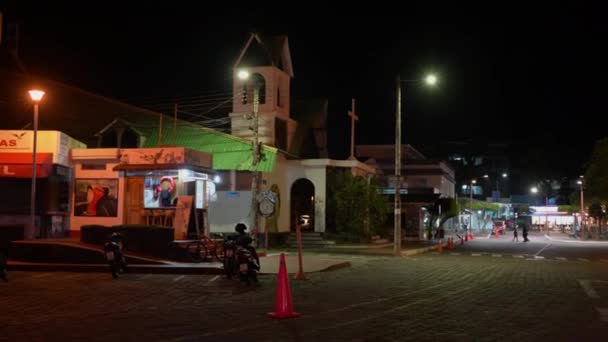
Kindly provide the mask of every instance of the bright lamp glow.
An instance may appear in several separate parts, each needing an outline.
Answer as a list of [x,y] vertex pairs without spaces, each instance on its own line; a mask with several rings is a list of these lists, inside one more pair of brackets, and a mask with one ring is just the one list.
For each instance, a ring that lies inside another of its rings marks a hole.
[[41,90],[31,90],[30,89],[29,94],[31,98],[34,102],[38,102],[42,99],[45,94],[45,92]]
[[472,184],[476,184],[476,180],[472,180],[471,182]]
[[486,178],[489,178],[489,175],[486,174],[482,177]]
[[532,187],[530,190],[531,192],[535,194],[538,193],[538,188],[536,187]]
[[249,78],[249,72],[245,70],[240,70],[238,73],[238,78],[242,80],[245,80]]
[[577,184],[581,185],[583,183],[580,179],[579,181],[578,179]]
[[430,86],[432,86],[436,85],[437,81],[438,81],[436,75],[432,74],[430,74],[425,77],[425,83]]
[[502,176],[503,178],[507,178],[508,176],[508,174],[507,173],[503,173]]
[[215,175],[213,179],[213,182],[217,184],[221,183],[221,177],[219,175]]

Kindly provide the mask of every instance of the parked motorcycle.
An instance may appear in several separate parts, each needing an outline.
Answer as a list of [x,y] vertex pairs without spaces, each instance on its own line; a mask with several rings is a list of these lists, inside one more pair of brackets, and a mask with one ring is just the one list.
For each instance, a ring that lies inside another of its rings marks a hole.
[[109,241],[104,244],[105,257],[108,264],[112,273],[113,278],[117,278],[120,273],[125,272],[127,268],[127,264],[126,259],[122,251],[124,243],[124,238],[121,234],[116,232],[117,233],[113,233]]
[[229,237],[224,240],[224,244],[223,246],[224,252],[223,265],[225,274],[228,279],[230,279],[237,274],[237,258],[236,260],[237,248],[238,246],[234,237]]
[[259,257],[258,257],[254,247],[250,246],[251,238],[247,237],[239,239],[236,254],[236,258],[238,265],[239,279],[244,282],[248,285],[250,285],[252,281],[256,284],[258,282],[257,275],[260,269]]

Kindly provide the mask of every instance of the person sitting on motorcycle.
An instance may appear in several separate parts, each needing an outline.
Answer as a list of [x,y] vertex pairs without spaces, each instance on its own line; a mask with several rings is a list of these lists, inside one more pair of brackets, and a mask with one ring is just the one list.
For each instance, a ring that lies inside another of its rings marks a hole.
[[252,240],[245,231],[247,230],[246,225],[242,223],[238,223],[235,227],[235,231],[239,234],[236,238],[236,244],[250,251],[256,261],[258,265],[260,265],[259,261],[259,257],[257,253],[255,247],[251,246]]
[[125,243],[125,239],[123,235],[122,234],[118,232],[113,232],[110,238],[110,242],[114,243],[118,246],[118,250],[116,251],[118,254],[118,258],[119,256],[126,265],[126,258],[124,257],[123,250]]

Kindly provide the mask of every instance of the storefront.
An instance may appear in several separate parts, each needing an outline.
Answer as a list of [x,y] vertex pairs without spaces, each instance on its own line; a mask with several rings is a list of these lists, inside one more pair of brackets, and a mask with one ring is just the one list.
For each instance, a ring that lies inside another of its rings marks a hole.
[[73,150],[72,157],[75,167],[75,178],[74,209],[72,219],[74,230],[73,235],[78,235],[81,226],[89,224],[99,224],[108,226],[122,224],[135,224],[169,226],[176,229],[175,239],[185,238],[188,231],[195,232],[208,230],[207,215],[210,196],[215,190],[211,175],[212,158],[211,154],[180,147],[165,147],[161,148],[117,149],[95,149]]
[[69,161],[69,152],[71,148],[83,148],[87,146],[59,131],[37,131],[35,215],[36,222],[35,227],[30,227],[30,203],[31,185],[33,173],[33,131],[14,131],[0,131],[0,188],[5,197],[0,208],[0,227],[5,226],[24,226],[24,232],[23,237],[27,239],[54,237],[63,237],[67,235],[69,228],[70,191],[72,172]]

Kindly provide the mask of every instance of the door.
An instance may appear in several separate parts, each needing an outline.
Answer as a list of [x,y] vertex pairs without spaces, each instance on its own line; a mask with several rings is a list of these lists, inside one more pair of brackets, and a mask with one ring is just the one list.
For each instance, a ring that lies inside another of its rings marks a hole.
[[124,195],[125,199],[125,224],[145,224],[144,216],[142,215],[143,211],[144,197],[144,177],[128,177],[126,180],[126,190]]

